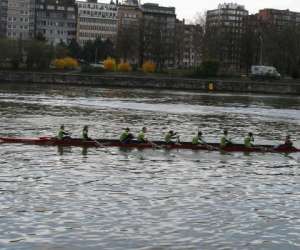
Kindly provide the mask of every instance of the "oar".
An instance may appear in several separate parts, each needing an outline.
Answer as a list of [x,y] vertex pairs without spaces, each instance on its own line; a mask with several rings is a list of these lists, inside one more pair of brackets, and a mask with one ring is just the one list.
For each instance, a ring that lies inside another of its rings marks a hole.
[[97,146],[101,148],[107,153],[109,152],[109,151],[106,146],[105,144],[99,142],[99,141],[92,139],[89,140],[93,142],[97,145]]
[[111,153],[111,150],[108,149],[108,145],[101,143],[96,140],[95,139],[95,143],[99,146],[98,147],[102,149],[102,151],[111,155],[113,155],[112,151]]
[[72,133],[67,131],[65,131],[65,136],[72,138],[70,137],[72,137]]
[[[202,142],[204,143],[199,144],[207,147],[207,149],[212,150],[219,151],[220,149],[220,148],[209,145],[207,142],[203,141]],[[198,134],[200,131],[200,127],[198,127]]]
[[[220,148],[209,145],[207,142],[203,141],[201,142],[204,142],[199,145],[203,145],[207,147],[207,149],[212,150],[214,150],[219,151],[220,149]],[[198,135],[200,131],[200,128],[198,125]]]
[[91,139],[89,140],[93,142],[99,147],[103,147],[105,146],[98,141],[93,139]]
[[105,153],[109,152],[106,147],[107,146],[94,139],[89,138],[85,141],[90,142],[92,142],[96,144],[97,147],[105,149],[104,150],[104,152],[107,152]]
[[219,147],[215,147],[211,145],[209,145],[209,144],[205,142],[204,144],[201,144],[207,147],[207,149],[212,150],[218,151],[221,149]]
[[232,142],[232,140],[230,139],[228,140],[227,141],[228,143],[230,143],[223,148],[220,144],[219,151],[225,152],[229,154],[231,153],[233,153],[225,149],[228,147],[233,146],[239,145],[236,143]]
[[177,135],[175,145],[182,145],[180,141],[180,135]]
[[272,150],[271,148],[271,151],[269,149],[269,153],[270,152],[278,153],[279,154],[290,159],[297,161],[297,159],[296,159],[288,154],[288,153],[276,151],[274,147]]
[[264,152],[274,153],[279,154],[290,159],[298,161],[293,157],[284,152],[277,151],[275,147],[275,145],[273,148],[269,147],[257,146],[253,145],[252,148],[256,148]]
[[[88,141],[95,143],[97,146],[98,147],[103,148],[106,153],[109,152],[106,147],[107,146],[94,139],[88,138],[89,139],[85,141],[89,142]],[[71,135],[73,134],[68,132],[69,135]]]
[[159,145],[151,141],[148,141],[148,143],[152,145],[152,147],[158,148],[159,149],[163,149],[164,148],[163,145]]

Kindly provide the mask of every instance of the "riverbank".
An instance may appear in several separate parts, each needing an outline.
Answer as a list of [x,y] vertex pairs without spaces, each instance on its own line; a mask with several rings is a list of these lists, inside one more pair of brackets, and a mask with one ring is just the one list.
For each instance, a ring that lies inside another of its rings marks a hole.
[[283,82],[277,81],[271,82],[267,82],[228,80],[195,79],[184,78],[144,76],[116,75],[96,75],[56,73],[26,72],[20,72],[2,71],[0,74],[0,82],[19,83],[41,83],[50,84],[69,85],[86,86],[109,87],[139,88],[158,89],[188,90],[201,91],[223,92],[242,93],[282,94],[289,95],[300,95],[300,84],[296,82]]

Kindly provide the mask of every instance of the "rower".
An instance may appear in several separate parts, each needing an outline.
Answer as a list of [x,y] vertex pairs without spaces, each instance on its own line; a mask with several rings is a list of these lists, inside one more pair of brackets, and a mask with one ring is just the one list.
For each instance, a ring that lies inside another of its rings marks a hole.
[[60,129],[58,133],[58,139],[63,140],[63,139],[67,139],[71,138],[70,133],[66,132],[65,129],[64,125],[62,125],[61,124]]
[[178,140],[179,136],[178,138],[177,133],[172,130],[168,132],[165,136],[165,143],[170,144],[174,144],[175,142],[171,140],[176,139]]
[[83,128],[82,133],[82,139],[87,140],[91,140],[88,135],[88,127],[86,124]]
[[221,148],[224,148],[225,147],[233,144],[231,140],[229,139],[228,135],[228,131],[226,130],[224,130],[223,135],[221,139],[220,144]]
[[202,144],[202,145],[204,144],[208,144],[203,140],[202,136],[202,132],[200,131],[199,131],[196,136],[192,139],[192,143],[193,145],[197,145]]
[[245,147],[249,148],[253,147],[254,138],[253,133],[249,132],[247,136],[245,137],[244,142]]
[[291,139],[291,136],[289,135],[287,135],[285,139],[284,146],[289,147],[293,147],[293,143]]
[[120,141],[123,143],[128,143],[135,137],[130,133],[130,129],[128,128],[126,128],[123,133],[122,133],[120,137]]
[[139,143],[147,143],[148,141],[148,139],[147,139],[145,134],[147,133],[147,128],[145,127],[144,126],[138,135],[137,139]]

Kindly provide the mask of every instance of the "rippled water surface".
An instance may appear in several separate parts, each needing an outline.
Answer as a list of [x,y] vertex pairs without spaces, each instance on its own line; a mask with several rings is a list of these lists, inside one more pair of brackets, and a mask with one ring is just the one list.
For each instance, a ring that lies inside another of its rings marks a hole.
[[[161,249],[300,249],[300,155],[264,154],[222,154],[215,152],[206,152],[151,150],[94,149],[43,147],[28,145],[14,145],[0,144],[0,249]],[[29,137],[54,135],[61,123],[76,136],[84,124],[89,124],[91,136],[114,138],[118,136],[122,128],[129,126],[136,133],[145,124],[149,129],[149,139],[160,139],[165,131],[172,128],[179,132],[183,140],[189,140],[200,126],[208,141],[218,141],[223,128],[228,128],[238,143],[249,130],[255,133],[257,143],[279,143],[287,133],[292,134],[295,141],[300,141],[300,97],[231,95],[227,94],[205,94],[186,92],[65,87],[42,85],[13,85],[1,84],[0,89],[0,136],[24,136]]]

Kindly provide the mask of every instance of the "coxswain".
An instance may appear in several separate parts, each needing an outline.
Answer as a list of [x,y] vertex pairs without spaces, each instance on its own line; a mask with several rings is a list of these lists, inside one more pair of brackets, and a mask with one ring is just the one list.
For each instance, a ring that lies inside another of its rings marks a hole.
[[120,141],[123,143],[127,143],[131,141],[134,137],[130,132],[130,129],[128,128],[126,128],[123,133],[122,133],[120,137]]
[[233,144],[231,140],[229,139],[228,135],[228,131],[226,130],[224,130],[223,135],[221,139],[220,144],[221,148],[224,148],[225,147]]
[[178,141],[178,138],[177,133],[171,130],[171,131],[168,132],[165,136],[165,143],[170,144],[174,144],[175,142],[174,143],[173,139],[177,139]]
[[293,143],[291,139],[291,136],[289,135],[287,135],[285,139],[284,146],[289,147],[293,147]]
[[83,128],[82,133],[82,139],[86,140],[90,140],[89,136],[88,135],[88,127],[86,124]]
[[138,135],[137,139],[139,143],[147,143],[148,141],[148,139],[147,139],[145,134],[147,133],[147,128],[145,127],[144,126]]
[[244,142],[245,147],[249,148],[253,147],[254,139],[253,133],[249,132],[247,136],[245,137]]
[[61,140],[70,138],[70,133],[66,132],[65,129],[64,125],[61,125],[58,133],[58,139],[59,139]]
[[200,130],[194,138],[193,136],[192,143],[193,145],[206,144],[208,144],[203,140],[202,136],[202,132]]

